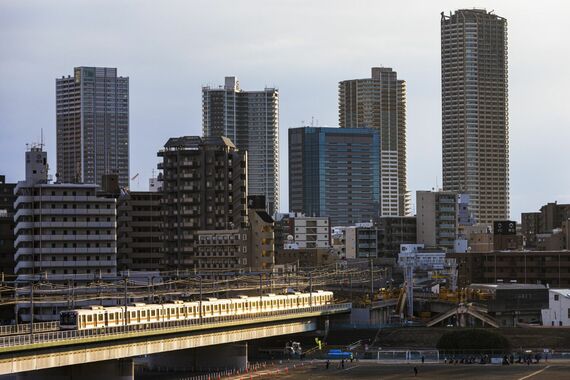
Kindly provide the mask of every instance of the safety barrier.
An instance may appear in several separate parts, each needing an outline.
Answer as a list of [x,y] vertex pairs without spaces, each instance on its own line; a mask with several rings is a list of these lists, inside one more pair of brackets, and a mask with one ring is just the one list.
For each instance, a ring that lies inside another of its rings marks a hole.
[[[31,327],[29,323],[23,323],[25,324],[9,325],[0,325],[0,336],[13,335],[30,333],[30,327]],[[48,331],[59,330],[59,321],[52,321],[50,322],[41,322],[33,324],[33,332],[43,332]]]

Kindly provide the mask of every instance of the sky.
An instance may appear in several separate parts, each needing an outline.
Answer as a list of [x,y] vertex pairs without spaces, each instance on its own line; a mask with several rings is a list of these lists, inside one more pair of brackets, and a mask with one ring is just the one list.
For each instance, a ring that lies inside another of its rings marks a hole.
[[98,66],[117,67],[119,75],[130,77],[130,175],[141,174],[131,184],[132,189],[145,190],[158,161],[156,153],[170,136],[201,135],[201,85],[222,85],[225,76],[236,75],[245,91],[278,86],[280,93],[280,171],[281,211],[288,209],[287,152],[287,129],[305,125],[338,126],[338,81],[369,77],[372,66],[392,67],[407,84],[407,123],[408,185],[411,192],[434,189],[441,184],[440,13],[463,8],[486,8],[508,19],[509,49],[510,182],[511,219],[520,220],[520,212],[535,211],[548,202],[570,203],[570,170],[567,165],[570,139],[570,119],[568,93],[570,86],[568,2],[511,0],[491,1],[393,1],[275,0],[133,1],[111,0],[88,1],[2,0],[0,4],[0,172],[13,182],[23,179],[26,143],[39,142],[42,128],[52,175],[56,172],[55,78],[72,74],[75,66]]

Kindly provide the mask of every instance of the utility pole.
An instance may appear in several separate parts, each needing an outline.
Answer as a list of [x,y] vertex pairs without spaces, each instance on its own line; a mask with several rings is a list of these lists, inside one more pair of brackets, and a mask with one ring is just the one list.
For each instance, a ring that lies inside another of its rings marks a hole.
[[260,303],[261,305],[262,299],[262,273],[260,273],[259,276],[259,289]]
[[202,277],[201,275],[197,276],[199,277],[199,321],[201,325],[202,323],[202,315],[203,317],[202,308]]
[[374,296],[374,289],[373,266],[373,260],[374,259],[370,258],[370,299],[371,303],[372,303]]
[[128,311],[127,307],[128,301],[128,277],[125,277],[124,280],[124,323],[125,329],[127,326],[127,317]]
[[30,292],[30,339],[33,344],[33,332],[34,312],[34,284],[33,279],[30,284],[31,287]]
[[312,306],[312,272],[310,272],[309,275],[309,290],[310,296],[309,301],[309,305]]
[[352,278],[351,273],[348,274],[349,280],[350,296],[351,303],[353,300],[353,295],[352,282]]

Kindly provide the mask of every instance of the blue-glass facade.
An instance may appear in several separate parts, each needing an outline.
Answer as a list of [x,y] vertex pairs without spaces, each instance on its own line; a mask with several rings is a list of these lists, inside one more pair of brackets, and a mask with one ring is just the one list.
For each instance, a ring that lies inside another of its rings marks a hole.
[[371,220],[379,215],[380,199],[380,136],[376,130],[363,128],[353,129],[303,127],[289,130],[289,198],[291,211],[302,212],[310,216],[329,216],[333,226],[348,225]]

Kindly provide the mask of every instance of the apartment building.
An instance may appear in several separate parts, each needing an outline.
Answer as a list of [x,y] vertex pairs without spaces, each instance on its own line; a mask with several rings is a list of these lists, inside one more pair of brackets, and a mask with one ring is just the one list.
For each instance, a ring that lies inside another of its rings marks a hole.
[[374,67],[371,71],[371,78],[340,81],[339,86],[339,124],[341,128],[368,128],[377,130],[380,136],[381,150],[381,216],[402,216],[410,214],[410,196],[407,190],[406,120],[406,82],[397,78],[397,74],[392,68]]
[[246,91],[241,89],[239,81],[235,76],[225,78],[224,86],[214,87],[206,86],[202,88],[203,124],[203,137],[228,137],[240,151],[248,151],[248,192],[252,195],[263,195],[266,200],[265,208],[271,215],[279,210],[279,90],[275,88],[266,88],[262,90]]
[[247,153],[238,150],[229,138],[221,137],[203,138],[195,136],[187,136],[176,138],[170,138],[158,154],[163,160],[157,167],[163,171],[163,185],[161,205],[163,240],[163,260],[167,269],[191,269],[198,268],[199,264],[195,245],[198,240],[198,231],[223,230],[235,230],[246,228],[248,211],[247,204]]
[[505,220],[509,218],[509,145],[508,112],[508,70],[507,19],[481,9],[462,9],[448,15],[441,13],[442,131],[443,138],[442,151],[443,175],[443,189],[447,191],[470,194],[470,206],[476,222],[489,225],[496,220]]
[[102,176],[106,174],[118,174],[120,187],[129,187],[129,78],[117,76],[117,68],[87,67],[75,67],[73,75],[56,79],[56,117],[57,139],[57,164],[58,182],[70,183],[102,184]]

